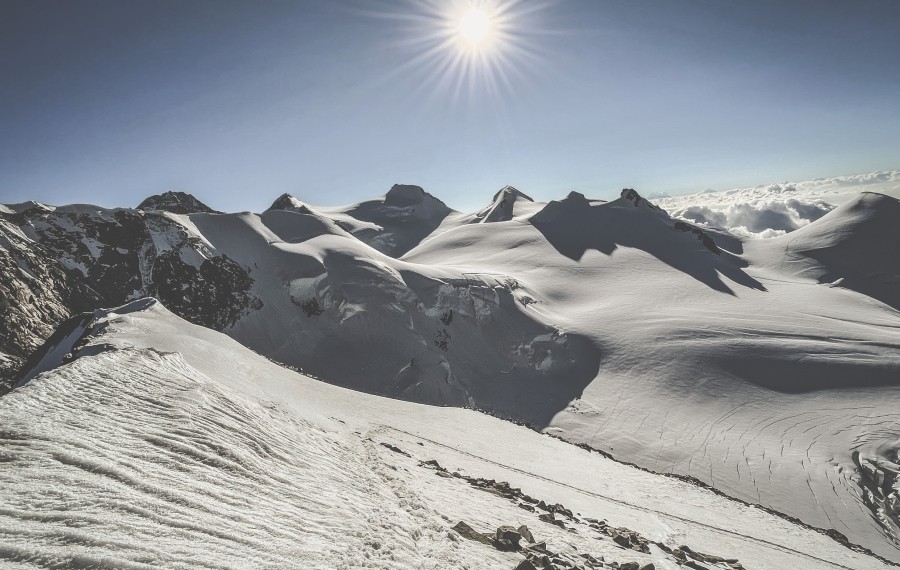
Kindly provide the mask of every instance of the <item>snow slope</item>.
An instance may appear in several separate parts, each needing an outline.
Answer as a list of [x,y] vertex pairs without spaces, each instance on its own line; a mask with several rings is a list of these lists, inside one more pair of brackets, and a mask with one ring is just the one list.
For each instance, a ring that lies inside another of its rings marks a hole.
[[[866,500],[852,452],[896,441],[899,418],[894,403],[900,395],[900,313],[867,296],[842,288],[829,288],[750,253],[751,242],[744,257],[709,250],[691,233],[672,232],[664,213],[620,200],[603,204],[572,196],[549,206],[528,221],[506,222],[501,232],[478,225],[448,231],[407,254],[403,260],[419,263],[452,263],[469,271],[496,271],[516,276],[540,302],[528,307],[557,326],[590,339],[603,353],[596,379],[586,386],[580,398],[555,414],[547,431],[653,469],[693,476],[736,497],[786,512],[816,526],[834,529],[886,556],[898,557],[892,526],[874,515]],[[873,253],[893,246],[869,234],[870,262],[891,276],[899,273],[889,258]],[[841,210],[807,228],[813,231],[819,223],[854,224]],[[881,208],[864,200],[861,206],[872,216],[881,216]],[[900,227],[897,216],[886,227]]]
[[[900,199],[876,193],[866,192],[837,208],[815,224],[769,242],[754,244],[754,250],[767,251],[774,264],[782,264],[784,271],[802,277],[814,279],[821,283],[839,283],[841,287],[858,291],[900,311]],[[760,262],[766,262],[762,254]]]
[[[426,403],[480,408],[651,469],[695,478],[726,493],[837,532],[883,556],[898,560],[895,483],[900,373],[900,317],[892,296],[899,274],[893,236],[900,223],[891,198],[867,195],[784,237],[759,242],[685,224],[629,190],[609,203],[574,194],[547,204],[534,202],[512,188],[501,190],[484,210],[472,215],[457,214],[417,187],[397,186],[381,199],[342,208],[312,208],[287,195],[262,214],[143,214],[141,219],[165,220],[165,237],[154,251],[177,251],[183,266],[196,252],[222,264],[224,278],[197,280],[179,265],[167,274],[164,303],[191,320],[215,326],[254,351],[335,384]],[[30,207],[36,218],[25,218],[35,240],[64,244],[89,214],[52,214]],[[92,265],[91,248],[84,244],[71,259]],[[152,276],[157,275],[154,255],[138,257]],[[101,255],[117,247],[99,239],[91,244]],[[192,302],[177,304],[183,282]],[[223,286],[239,278],[244,285],[238,292]],[[229,318],[216,320],[218,306]]]
[[[525,525],[558,561],[605,561],[674,569],[689,561],[696,568],[885,568],[877,559],[850,550],[825,535],[687,483],[632,468],[527,429],[468,410],[431,407],[344,390],[276,366],[223,335],[182,321],[154,301],[141,300],[111,311],[98,311],[74,323],[69,332],[80,331],[67,363],[57,367],[53,349],[43,353],[45,371],[0,399],[0,559],[4,568],[67,567],[98,568],[204,568],[287,567],[332,568],[515,568],[523,559],[523,552],[504,552],[451,529],[461,521],[485,533],[503,525]],[[554,518],[541,507],[561,502],[574,513],[557,507]],[[518,505],[541,500],[534,513]]]

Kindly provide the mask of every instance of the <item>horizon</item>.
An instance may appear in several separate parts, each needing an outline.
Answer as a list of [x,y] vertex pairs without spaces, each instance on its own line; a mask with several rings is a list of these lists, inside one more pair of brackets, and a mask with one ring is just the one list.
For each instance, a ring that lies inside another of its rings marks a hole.
[[[892,169],[900,152],[900,118],[894,98],[900,87],[900,38],[890,29],[900,6],[880,1],[851,6],[836,2],[759,3],[727,7],[712,2],[643,4],[506,0],[438,2],[271,2],[261,8],[248,2],[93,2],[65,3],[11,1],[4,3],[0,27],[0,69],[12,80],[0,97],[0,202],[132,204],[167,190],[185,191],[226,211],[260,211],[284,192],[314,204],[351,204],[382,194],[394,183],[415,183],[462,212],[482,207],[485,195],[509,184],[544,202],[574,191],[602,199],[614,198],[621,188],[633,187],[645,195],[677,195]],[[491,15],[487,40],[454,37],[453,22],[468,5]]]
[[[675,194],[647,192],[638,188],[625,187],[609,191],[603,196],[584,194],[590,200],[614,200],[625,189],[635,190],[647,200],[667,204],[664,209],[677,210],[684,207],[683,199],[697,198],[690,203],[697,205],[733,194],[740,194],[739,199],[747,199],[742,193],[757,191],[766,194],[773,190],[779,194],[783,188],[794,188],[797,197],[809,200],[827,197],[830,205],[838,205],[856,194],[869,191],[884,194],[900,200],[900,169],[887,170],[828,177],[820,177],[802,180],[772,182],[739,188],[707,189]],[[242,212],[261,213],[269,209],[273,203],[283,196],[292,196],[311,206],[327,208],[349,207],[382,197],[394,186],[415,186],[442,202],[452,210],[460,213],[475,212],[489,205],[493,197],[504,188],[510,187],[530,197],[538,204],[562,199],[575,189],[559,195],[539,198],[519,186],[509,184],[487,191],[481,203],[469,208],[457,208],[455,204],[430,191],[427,187],[415,183],[396,182],[381,193],[373,194],[357,202],[327,203],[310,201],[289,192],[284,192],[268,199],[261,199],[265,206],[254,210],[248,209],[228,210],[220,209],[210,197],[179,188],[170,188],[141,197],[133,204],[123,204],[80,202],[63,202],[53,203],[30,199],[17,202],[0,202],[0,205],[15,206],[30,202],[56,207],[79,205],[89,205],[107,209],[137,209],[140,203],[149,198],[171,192],[187,194],[209,207],[222,213],[238,213]],[[758,195],[754,199],[758,201],[763,197]]]

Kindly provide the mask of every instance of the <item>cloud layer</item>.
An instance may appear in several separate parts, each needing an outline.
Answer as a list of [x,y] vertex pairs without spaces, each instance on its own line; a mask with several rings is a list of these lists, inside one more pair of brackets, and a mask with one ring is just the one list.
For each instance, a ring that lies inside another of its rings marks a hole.
[[862,191],[875,191],[900,196],[900,169],[849,176],[822,178],[800,182],[776,184],[716,192],[710,191],[689,195],[659,198],[656,203],[674,216],[700,224],[723,229],[741,237],[772,237],[793,231],[818,219]]

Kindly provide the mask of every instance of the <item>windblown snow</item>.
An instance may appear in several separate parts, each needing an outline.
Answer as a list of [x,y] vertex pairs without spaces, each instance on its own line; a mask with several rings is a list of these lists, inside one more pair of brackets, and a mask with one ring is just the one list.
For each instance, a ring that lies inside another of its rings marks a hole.
[[219,333],[188,324],[152,301],[139,301],[112,311],[98,311],[71,329],[81,335],[71,350],[76,359],[42,374],[0,399],[4,469],[0,470],[0,557],[5,567],[192,568],[298,567],[330,568],[513,568],[522,563],[523,553],[474,540],[459,523],[486,534],[508,525],[543,545],[521,538],[525,551],[550,552],[560,568],[626,566],[733,568],[882,568],[880,561],[846,548],[825,535],[688,483],[635,469],[529,430],[470,410],[432,407],[376,397],[331,386],[272,364]]
[[[151,197],[141,210],[13,205],[1,210],[3,287],[19,301],[2,306],[11,316],[0,349],[17,363],[46,333],[46,322],[99,303],[112,306],[148,295],[159,296],[69,320],[24,366],[16,389],[0,399],[0,505],[0,559],[21,567],[233,567],[402,568],[516,568],[529,553],[588,568],[592,558],[642,567],[877,568],[899,561],[900,337],[900,200],[869,191],[812,209],[782,201],[788,220],[774,238],[758,239],[755,231],[730,233],[734,220],[699,219],[658,206],[629,189],[609,203],[575,193],[545,204],[507,186],[475,214],[458,213],[417,186],[396,186],[382,198],[346,207],[314,207],[285,194],[264,213],[217,214],[188,194]],[[547,551],[504,549],[477,536],[524,523]]]

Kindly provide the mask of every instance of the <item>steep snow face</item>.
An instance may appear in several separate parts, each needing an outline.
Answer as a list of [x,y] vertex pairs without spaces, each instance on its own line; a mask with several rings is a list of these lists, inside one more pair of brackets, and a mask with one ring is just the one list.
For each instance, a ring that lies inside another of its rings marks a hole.
[[188,324],[152,301],[136,301],[125,307],[91,314],[71,330],[73,360],[52,369],[52,351],[46,351],[48,369],[0,400],[0,458],[0,562],[8,567],[185,568],[293,567],[300,561],[309,568],[516,568],[525,552],[504,551],[458,524],[493,534],[500,525],[527,526],[530,535],[558,560],[595,568],[615,563],[675,570],[685,564],[719,570],[738,568],[886,569],[881,561],[849,549],[821,533],[678,480],[638,470],[512,424],[467,410],[427,407],[340,389],[278,367],[221,334]]
[[207,239],[236,262],[251,269],[262,304],[229,329],[230,335],[261,353],[338,384],[427,403],[486,407],[508,416],[544,425],[595,377],[601,350],[581,336],[558,328],[529,308],[539,302],[525,284],[498,272],[468,272],[450,268],[418,266],[381,255],[329,221],[311,214],[270,210],[261,216],[194,216],[192,220]]

